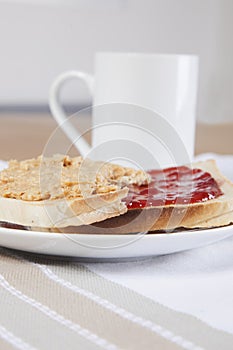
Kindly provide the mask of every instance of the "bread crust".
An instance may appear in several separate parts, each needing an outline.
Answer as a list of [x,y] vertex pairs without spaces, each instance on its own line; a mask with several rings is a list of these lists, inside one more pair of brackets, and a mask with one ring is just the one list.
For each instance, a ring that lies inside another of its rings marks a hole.
[[104,220],[125,213],[127,209],[126,205],[120,201],[128,194],[128,188],[125,188],[112,192],[91,196],[87,198],[70,200],[62,199],[51,201],[50,200],[37,202],[32,202],[24,201],[8,198],[0,198],[0,221],[26,226],[45,227],[63,227],[71,225],[88,225],[92,223]]

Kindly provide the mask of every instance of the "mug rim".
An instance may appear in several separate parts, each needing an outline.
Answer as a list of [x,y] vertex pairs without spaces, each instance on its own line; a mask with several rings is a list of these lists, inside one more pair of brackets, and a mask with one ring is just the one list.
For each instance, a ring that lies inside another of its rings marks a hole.
[[139,56],[137,57],[156,58],[154,57],[161,58],[177,58],[181,57],[188,58],[193,58],[197,60],[199,60],[199,55],[197,54],[188,54],[184,53],[180,54],[174,53],[166,53],[146,52],[141,52],[113,51],[98,51],[96,52],[95,53],[95,57],[106,56],[126,56],[124,57],[130,56],[134,57]]

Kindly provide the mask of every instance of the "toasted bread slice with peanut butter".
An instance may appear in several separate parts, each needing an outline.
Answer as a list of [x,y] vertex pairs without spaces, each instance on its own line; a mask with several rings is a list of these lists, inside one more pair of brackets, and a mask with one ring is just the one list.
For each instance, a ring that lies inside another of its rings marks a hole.
[[143,171],[131,169],[108,163],[96,162],[88,159],[84,160],[80,157],[72,158],[61,155],[57,155],[50,158],[40,157],[19,162],[14,160],[9,162],[8,168],[0,172],[0,221],[26,226],[46,228],[87,225],[126,213],[127,208],[122,199],[126,197],[128,192],[127,185],[136,183],[141,184],[149,182],[149,176]]

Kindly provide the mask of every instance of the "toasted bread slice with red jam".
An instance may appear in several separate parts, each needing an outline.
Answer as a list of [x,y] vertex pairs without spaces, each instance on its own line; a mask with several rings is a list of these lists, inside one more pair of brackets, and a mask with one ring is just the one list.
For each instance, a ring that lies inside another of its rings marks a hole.
[[[150,196],[150,188],[146,196],[146,186],[136,187],[130,187],[130,191],[126,200],[128,211],[123,215],[96,223],[89,226],[80,226],[78,229],[74,227],[69,227],[64,231],[72,233],[121,234],[144,232],[169,232],[179,228],[193,229],[194,228],[206,228],[224,226],[233,223],[233,184],[221,174],[216,165],[215,161],[211,160],[208,161],[195,163],[187,167],[164,169],[165,175],[157,171],[157,184],[155,175],[154,179],[155,183],[153,186],[153,171],[149,172],[152,177],[152,184],[148,185],[153,187]],[[160,192],[153,202],[153,188],[164,186],[164,198]],[[145,195],[144,197],[139,195],[139,203],[135,203],[138,199],[137,197],[132,199],[132,194],[135,190],[140,191],[140,188]],[[142,198],[142,206],[140,209],[140,198]],[[147,196],[147,203],[143,202]]]

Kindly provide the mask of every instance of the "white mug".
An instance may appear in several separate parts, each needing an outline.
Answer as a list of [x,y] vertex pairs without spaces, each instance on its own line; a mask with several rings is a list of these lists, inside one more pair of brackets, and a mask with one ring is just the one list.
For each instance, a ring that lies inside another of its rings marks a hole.
[[[69,71],[62,74],[54,81],[50,91],[50,107],[52,114],[60,126],[75,145],[83,157],[87,156],[104,159],[122,157],[126,150],[130,149],[130,146],[118,141],[127,139],[134,144],[125,158],[137,152],[136,162],[141,156],[143,167],[148,168],[152,167],[150,156],[143,156],[143,146],[151,155],[156,157],[156,162],[162,167],[187,161],[187,157],[180,157],[180,147],[184,147],[189,158],[193,158],[194,150],[196,101],[198,78],[198,57],[193,55],[180,55],[158,54],[103,52],[96,54],[94,76],[80,71]],[[93,125],[92,136],[92,148],[68,120],[59,100],[60,87],[70,78],[77,78],[83,80],[88,87],[93,99],[93,112],[92,121]],[[172,138],[172,142],[167,147],[171,150],[166,150],[167,146],[163,145],[156,139],[162,135],[162,143],[169,143]],[[174,160],[170,153],[175,150],[179,159]],[[105,148],[101,148],[102,143],[109,143]],[[154,133],[151,138],[150,133]],[[115,144],[110,143],[115,140]]]

